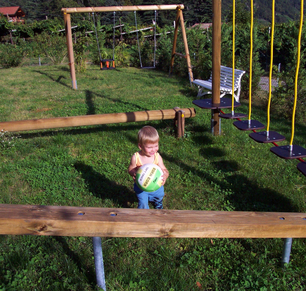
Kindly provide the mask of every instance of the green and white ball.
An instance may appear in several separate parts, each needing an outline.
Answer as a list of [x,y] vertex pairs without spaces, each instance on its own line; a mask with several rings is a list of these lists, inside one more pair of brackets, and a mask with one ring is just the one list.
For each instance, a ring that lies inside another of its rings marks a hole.
[[136,183],[139,188],[144,191],[148,192],[152,192],[158,190],[162,185],[162,181],[163,183],[162,177],[163,173],[160,167],[155,164],[146,164],[141,166],[138,170],[136,174]]

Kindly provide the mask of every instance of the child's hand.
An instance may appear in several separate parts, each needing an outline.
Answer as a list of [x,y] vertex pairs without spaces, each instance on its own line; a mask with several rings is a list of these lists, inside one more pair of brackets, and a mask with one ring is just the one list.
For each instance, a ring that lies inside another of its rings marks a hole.
[[133,169],[133,173],[132,177],[135,183],[136,178],[136,174],[139,168],[140,167],[136,167]]
[[164,185],[166,181],[169,176],[169,174],[168,170],[164,169],[161,170],[163,170],[162,181],[163,179],[162,185]]

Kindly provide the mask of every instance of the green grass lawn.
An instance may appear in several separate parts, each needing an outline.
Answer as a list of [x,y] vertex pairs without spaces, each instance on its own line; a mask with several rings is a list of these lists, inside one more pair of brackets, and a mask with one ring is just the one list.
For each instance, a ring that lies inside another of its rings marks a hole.
[[[172,120],[116,124],[14,133],[1,133],[0,176],[1,190],[0,203],[84,206],[95,207],[137,207],[137,200],[132,190],[133,183],[127,171],[131,155],[137,150],[137,132],[145,123],[156,127],[160,135],[160,152],[170,173],[165,189],[164,209],[306,212],[305,196],[306,192],[306,178],[296,168],[298,162],[294,160],[283,160],[270,153],[271,144],[258,144],[248,137],[249,132],[243,132],[236,129],[230,120],[222,120],[222,134],[216,137],[211,134],[209,110],[197,109],[197,117],[186,120],[186,138],[176,140]],[[294,239],[290,263],[285,270],[281,266],[283,239],[170,239],[102,238],[107,290],[300,290],[305,290],[306,264],[304,260],[306,248],[304,239]],[[72,90],[68,66],[38,66],[1,70],[0,103],[0,121],[95,114],[192,107],[197,91],[190,87],[188,80],[175,77],[170,78],[163,72],[130,68],[102,71],[91,65],[86,72],[77,76],[78,90]],[[73,237],[0,236],[0,290],[96,290],[95,273],[91,238]],[[289,143],[291,132],[291,121],[284,120],[272,114],[270,128],[286,136],[286,140],[278,145],[285,145]],[[306,147],[305,124],[296,124],[294,144]],[[266,109],[254,104],[251,117],[266,124]],[[248,104],[243,100],[239,112],[247,113]]]

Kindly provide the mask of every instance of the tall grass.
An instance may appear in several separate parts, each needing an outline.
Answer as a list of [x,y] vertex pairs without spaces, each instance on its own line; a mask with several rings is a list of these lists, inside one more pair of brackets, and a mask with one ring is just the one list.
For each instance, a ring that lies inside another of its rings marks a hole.
[[[270,145],[256,143],[244,132],[238,131],[229,120],[222,120],[222,135],[217,137],[211,136],[209,111],[197,109],[197,117],[186,120],[186,138],[179,140],[175,138],[172,121],[157,121],[119,124],[14,133],[1,133],[0,173],[1,192],[0,203],[85,206],[100,207],[137,207],[137,201],[132,189],[132,182],[127,172],[130,156],[137,150],[136,137],[138,130],[146,123],[156,127],[160,135],[160,151],[171,174],[165,186],[164,208],[171,209],[305,212],[305,179],[296,168],[297,161],[279,159],[269,151]],[[290,264],[285,269],[281,268],[283,239],[166,239],[102,238],[107,290],[305,290],[305,239],[294,239]],[[105,71],[100,71],[98,66],[89,67],[87,71],[77,76],[78,90],[71,90],[70,70],[65,66],[42,66],[1,70],[0,105],[1,121],[147,110],[193,107],[192,102],[196,95],[196,88],[190,88],[188,80],[168,76],[162,72],[128,68]],[[91,238],[82,237],[56,237],[0,236],[0,290],[96,290],[96,285]],[[288,144],[291,130],[290,122],[273,115],[271,128],[286,136],[287,140],[279,144]],[[306,146],[304,124],[296,124],[295,144]],[[266,109],[257,104],[253,109],[252,118],[266,122]],[[247,112],[248,107],[245,101],[238,111]]]

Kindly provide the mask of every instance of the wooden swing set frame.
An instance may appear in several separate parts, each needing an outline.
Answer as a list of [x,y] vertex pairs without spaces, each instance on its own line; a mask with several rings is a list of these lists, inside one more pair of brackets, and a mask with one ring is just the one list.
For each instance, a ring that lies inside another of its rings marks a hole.
[[[185,6],[182,4],[174,4],[170,5],[150,5],[128,6],[119,6],[97,7],[87,7],[65,8],[61,8],[64,15],[65,28],[66,32],[68,55],[69,59],[69,63],[73,89],[77,89],[77,83],[76,79],[73,46],[71,24],[71,14],[76,13],[83,13],[104,12],[127,11],[138,11],[161,10],[177,10],[177,12],[175,24],[174,37],[170,67],[170,73],[172,73],[173,68],[174,64],[174,60],[176,55],[181,57],[186,58],[188,70],[189,78],[190,82],[194,81],[193,80],[193,76],[188,46],[183,15],[182,10]],[[176,52],[176,48],[178,32],[179,24],[181,25],[181,29],[185,50],[185,55]]]

